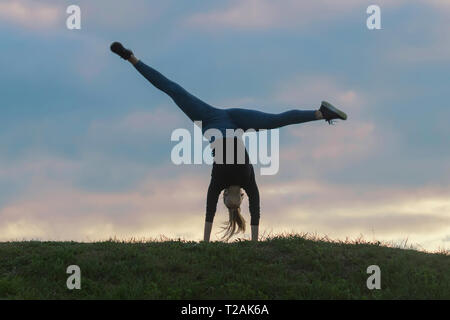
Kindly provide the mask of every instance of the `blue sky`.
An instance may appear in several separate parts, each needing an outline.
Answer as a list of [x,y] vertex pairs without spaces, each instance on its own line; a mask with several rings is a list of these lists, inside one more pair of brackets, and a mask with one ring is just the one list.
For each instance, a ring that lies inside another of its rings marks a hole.
[[[447,22],[450,11],[450,3],[443,1],[380,1],[382,30],[367,30],[365,9],[374,2],[365,0],[281,1],[252,0],[236,1],[135,1],[131,5],[122,1],[58,1],[4,0],[0,5],[0,31],[2,42],[0,65],[0,240],[37,239],[90,241],[116,236],[123,238],[170,236],[198,240],[202,235],[206,194],[210,172],[210,166],[175,166],[170,162],[171,132],[180,127],[191,129],[192,125],[169,98],[151,86],[126,63],[109,52],[109,44],[117,39],[132,48],[138,57],[210,104],[221,107],[245,107],[270,112],[280,112],[291,108],[316,109],[321,100],[328,100],[348,112],[349,120],[330,127],[323,121],[283,128],[280,132],[280,171],[276,176],[257,176],[261,194],[261,232],[295,231],[326,234],[333,238],[358,237],[361,233],[367,238],[398,242],[406,238],[426,249],[448,248],[450,237],[450,176],[448,78],[450,71],[450,28]],[[67,5],[79,4],[82,14],[82,30],[68,30],[65,25]],[[219,203],[214,232],[219,231],[219,224],[227,218],[225,208]],[[244,202],[244,216],[250,219]]]

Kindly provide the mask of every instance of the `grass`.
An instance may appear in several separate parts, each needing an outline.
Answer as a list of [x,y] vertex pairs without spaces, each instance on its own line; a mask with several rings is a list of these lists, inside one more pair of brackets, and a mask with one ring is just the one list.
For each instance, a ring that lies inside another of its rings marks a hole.
[[[448,252],[429,253],[408,249],[388,247],[378,242],[373,243],[356,240],[351,242],[337,242],[309,237],[305,235],[290,234],[270,237],[257,243],[239,240],[232,243],[214,242],[209,243],[180,241],[133,241],[123,242],[114,240],[92,243],[27,241],[0,243],[0,299],[450,299],[450,257]],[[81,290],[68,290],[66,286],[66,267],[74,264],[81,268]],[[365,284],[369,276],[366,272],[368,265],[378,265],[381,270],[381,290],[369,290]]]

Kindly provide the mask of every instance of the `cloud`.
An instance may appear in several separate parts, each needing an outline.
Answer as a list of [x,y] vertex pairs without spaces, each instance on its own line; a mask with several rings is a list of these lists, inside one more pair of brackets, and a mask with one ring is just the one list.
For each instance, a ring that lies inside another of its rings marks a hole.
[[431,6],[435,8],[440,11],[445,10],[450,10],[450,2],[446,1],[438,0],[422,0],[423,3]]
[[92,122],[87,131],[82,147],[86,154],[91,153],[100,157],[100,161],[105,157],[100,154],[106,154],[117,159],[114,161],[105,159],[105,165],[113,164],[122,159],[130,162],[130,167],[133,168],[137,161],[146,166],[158,165],[170,160],[171,149],[176,143],[171,141],[171,135],[173,131],[178,128],[185,128],[192,132],[194,124],[187,120],[179,111],[174,109],[172,105],[158,105],[150,109],[139,109],[118,117],[98,119]]
[[[185,125],[183,116],[175,111],[170,112],[165,104],[151,109],[137,108],[129,108],[133,111],[117,116],[111,116],[105,115],[92,121],[85,130],[79,131],[75,140],[63,140],[63,144],[56,149],[47,147],[52,143],[43,138],[40,144],[29,143],[22,148],[20,154],[9,157],[10,143],[4,143],[0,157],[0,201],[13,201],[22,192],[26,192],[33,187],[40,189],[39,185],[31,184],[35,180],[46,179],[92,190],[124,190],[133,186],[143,179],[144,175],[156,166],[162,175],[171,175],[175,171],[170,161],[171,148],[176,144],[170,140],[172,130]],[[39,133],[47,129],[48,122],[35,122],[36,127],[31,131]],[[13,136],[5,136],[5,141],[19,140]],[[71,141],[71,148],[67,152],[66,141]],[[14,129],[20,134],[24,129],[20,126]],[[172,166],[169,171],[162,170],[162,166]]]
[[287,130],[295,138],[295,142],[283,147],[280,151],[280,158],[288,166],[289,170],[301,162],[303,170],[308,171],[308,167],[320,169],[323,173],[327,171],[340,169],[351,166],[352,163],[360,162],[367,159],[370,155],[379,152],[382,145],[382,139],[379,131],[372,122],[349,121],[345,123],[340,123],[330,128],[326,123],[320,127],[316,126],[310,128],[292,127]]
[[[116,235],[125,237],[148,232],[147,236],[154,235],[159,229],[172,227],[181,232],[182,225],[196,213],[196,217],[200,220],[204,217],[203,209],[204,191],[207,187],[207,182],[202,183],[190,176],[180,178],[163,180],[150,177],[137,187],[121,192],[98,192],[86,191],[58,181],[43,177],[35,180],[27,196],[14,202],[0,209],[0,228],[1,240],[29,238],[62,239],[92,240],[106,238]],[[91,230],[96,230],[95,239]]]
[[[91,123],[89,130],[91,136],[118,134],[133,134],[144,135],[148,138],[154,135],[160,136],[162,132],[166,133],[171,128],[176,128],[182,125],[184,118],[181,116],[179,111],[174,109],[172,105],[167,105],[163,105],[157,106],[148,111],[140,110],[132,112],[114,119],[109,119],[97,120]],[[170,135],[165,135],[168,141],[170,139]]]
[[[430,186],[413,187],[403,186],[404,187],[381,185],[372,185],[369,183],[357,186],[350,184],[344,184],[329,182],[324,179],[301,178],[282,181],[265,181],[263,185],[265,189],[268,204],[276,206],[287,201],[290,203],[297,203],[309,208],[312,206],[334,210],[342,214],[347,209],[351,208],[371,215],[394,211],[400,214],[411,214],[416,213],[423,214],[427,213],[433,215],[442,213],[448,216],[450,212],[450,201],[448,197],[450,191],[450,187]],[[307,196],[298,202],[295,196],[305,195]],[[322,198],[326,194],[326,201]],[[362,213],[357,216],[365,216]],[[338,209],[345,207],[344,210]]]
[[[147,25],[152,22],[157,20],[167,8],[169,4],[157,1],[134,0],[133,5],[120,1],[101,0],[93,1],[81,0],[74,4],[81,6],[82,27],[93,28],[120,28],[120,30],[128,29]],[[41,1],[26,0],[2,0],[0,3],[0,18],[5,21],[30,29],[40,30],[52,28],[56,27],[61,28],[66,28],[65,21],[69,15],[66,10],[70,3],[62,4],[54,4],[58,1],[40,0]]]
[[53,27],[61,21],[61,17],[64,17],[65,9],[59,5],[50,4],[46,2],[41,2],[26,0],[3,0],[0,3],[0,17],[4,20],[20,25],[29,29],[40,29]]
[[414,44],[400,44],[396,46],[391,50],[386,53],[388,59],[392,61],[411,64],[417,63],[442,62],[446,62],[450,60],[450,28],[447,22],[438,22],[428,29],[425,28],[419,32],[422,34],[418,39],[422,39],[424,41],[419,41]]
[[309,2],[304,2],[293,0],[274,1],[262,0],[245,0],[243,1],[233,1],[231,5],[225,8],[203,13],[198,13],[188,18],[187,23],[192,26],[216,29],[221,28],[248,29],[258,29],[283,28],[308,24],[312,22],[317,22],[340,14],[347,11],[348,9],[358,5],[358,0],[339,1],[339,2],[329,0]]
[[[387,34],[384,38],[383,48],[387,38],[391,37],[392,49],[384,52],[387,58],[395,63],[405,63],[409,64],[414,63],[445,62],[450,59],[450,26],[448,23],[448,16],[450,12],[450,2],[438,0],[417,0],[414,2],[405,2],[403,7],[410,6],[417,9],[415,17],[406,17],[398,21],[395,29],[389,29],[396,32]],[[423,10],[426,14],[420,14]]]
[[303,109],[317,109],[322,100],[329,101],[346,112],[348,116],[348,121],[338,121],[336,126],[329,126],[321,121],[320,125],[316,123],[309,125],[303,124],[286,127],[289,136],[281,136],[286,140],[282,141],[283,145],[280,150],[281,168],[289,170],[302,163],[303,171],[312,172],[317,175],[315,168],[322,170],[334,170],[362,160],[379,151],[387,132],[382,132],[370,118],[366,118],[367,104],[364,94],[332,77],[324,75],[316,75],[314,76],[299,76],[283,82],[278,85],[273,95],[275,101],[282,104],[294,106]]
[[[94,241],[116,236],[123,239],[138,238],[155,238],[162,234],[171,237],[182,237],[192,240],[200,240],[202,236],[207,186],[209,182],[209,167],[195,170],[190,167],[179,168],[175,176],[164,175],[164,171],[174,170],[173,166],[148,169],[140,182],[124,190],[116,191],[87,190],[72,185],[70,176],[79,174],[78,165],[70,161],[66,163],[60,159],[47,159],[34,166],[23,164],[25,171],[41,172],[28,181],[29,185],[16,200],[3,205],[0,209],[0,241],[28,239]],[[340,239],[375,234],[378,240],[390,240],[404,237],[429,249],[434,249],[442,245],[442,240],[450,231],[450,190],[436,186],[411,188],[366,185],[362,186],[335,184],[318,179],[296,179],[292,181],[271,181],[259,181],[261,196],[261,230],[308,232],[316,232]],[[213,238],[218,239],[219,223],[227,219],[226,211],[220,198],[214,226]],[[246,196],[243,206],[244,217],[249,221],[248,201]],[[20,176],[21,170],[17,169],[9,175]],[[52,165],[56,168],[54,174],[48,174]]]
[[[205,31],[221,29],[258,30],[264,30],[280,28],[288,28],[321,23],[332,20],[345,18],[350,13],[354,10],[360,10],[363,17],[366,13],[366,9],[371,3],[363,3],[359,0],[348,0],[342,1],[326,0],[312,1],[282,0],[278,1],[262,0],[249,0],[237,1],[235,0],[228,6],[218,9],[214,9],[208,12],[196,13],[186,19],[186,23],[191,26],[201,28]],[[389,6],[397,6],[405,2],[399,0],[394,3],[391,1],[380,0],[376,3],[382,7]]]
[[373,237],[377,240],[390,241],[407,240],[428,249],[435,249],[444,246],[443,239],[450,230],[450,189],[437,187],[393,187],[368,185],[346,185],[329,183],[319,179],[297,179],[293,181],[264,182],[260,187],[262,196],[261,204],[262,212],[261,219],[263,226],[275,232],[302,232],[317,233],[342,240],[347,237],[355,238],[362,234],[368,237]]
[[109,30],[113,29],[126,30],[132,30],[138,27],[147,27],[154,22],[158,20],[165,10],[167,10],[170,4],[170,1],[160,1],[134,0],[132,5],[126,2],[115,0],[99,0],[93,1],[87,0],[81,0],[83,1],[80,5],[86,22],[93,26],[105,28]]
[[267,28],[275,24],[278,19],[277,15],[272,11],[274,9],[270,2],[254,0],[247,0],[235,3],[231,6],[223,10],[217,10],[206,13],[199,13],[192,16],[187,19],[188,24],[199,27],[206,26],[214,28],[227,27],[250,29],[255,28]]
[[322,100],[327,100],[332,103],[346,108],[350,112],[354,112],[361,108],[364,101],[362,94],[357,92],[355,88],[347,87],[333,77],[326,75],[312,75],[308,76],[300,75],[284,81],[278,85],[274,94],[275,101],[287,104],[301,106],[310,106],[319,107]]

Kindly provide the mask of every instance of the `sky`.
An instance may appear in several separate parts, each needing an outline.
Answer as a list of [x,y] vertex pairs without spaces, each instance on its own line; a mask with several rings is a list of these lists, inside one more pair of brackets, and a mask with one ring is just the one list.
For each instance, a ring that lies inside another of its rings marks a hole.
[[[165,1],[72,0],[64,1],[1,0],[0,5],[0,112],[0,241],[25,240],[56,240],[97,241],[111,238],[136,239],[167,237],[198,241],[203,237],[207,189],[211,171],[210,165],[174,165],[169,157],[175,143],[170,140],[172,131],[178,128],[194,129],[192,123],[167,96],[153,87],[128,64],[109,51],[110,42],[120,41],[133,50],[136,56],[205,101],[220,108],[239,107],[277,113],[291,109],[317,109],[323,99],[329,101],[348,113],[348,119],[330,127],[324,120],[285,127],[280,130],[280,168],[276,175],[257,175],[261,199],[260,235],[288,232],[310,233],[342,240],[362,237],[396,244],[409,243],[420,249],[433,251],[450,248],[450,105],[447,99],[450,69],[450,0],[343,0],[297,1],[293,0]],[[381,7],[381,30],[368,30],[366,8],[373,3]],[[66,8],[73,3],[81,8],[81,30],[68,30]],[[221,224],[229,218],[220,197],[211,239],[218,240]],[[248,202],[244,199],[243,214],[249,225]]]

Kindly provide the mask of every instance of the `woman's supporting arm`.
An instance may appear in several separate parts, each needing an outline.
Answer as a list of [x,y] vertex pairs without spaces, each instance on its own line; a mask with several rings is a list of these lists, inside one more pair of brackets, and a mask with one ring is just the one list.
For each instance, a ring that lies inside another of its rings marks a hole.
[[252,240],[257,242],[258,238],[258,234],[260,215],[260,200],[259,191],[256,182],[253,170],[252,171],[251,178],[249,184],[244,187],[245,192],[246,192],[249,199],[249,209],[251,217],[251,222]]
[[204,240],[205,242],[209,242],[213,223],[211,222],[205,221],[204,236]]
[[259,229],[259,225],[251,225],[252,241],[258,241],[258,235]]
[[209,241],[210,235],[215,214],[217,208],[217,204],[220,193],[222,189],[216,179],[212,176],[208,189],[206,207],[205,229],[204,230],[204,241]]

